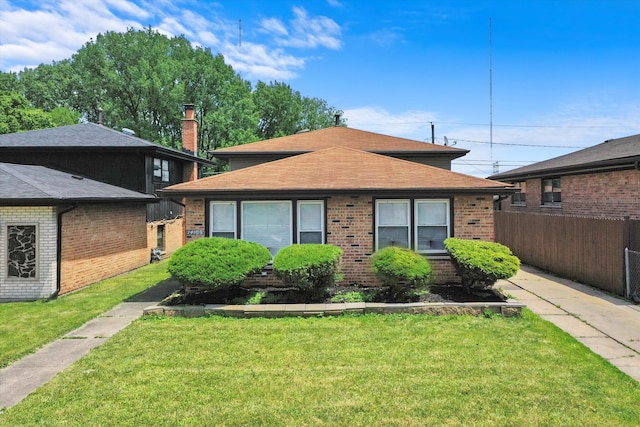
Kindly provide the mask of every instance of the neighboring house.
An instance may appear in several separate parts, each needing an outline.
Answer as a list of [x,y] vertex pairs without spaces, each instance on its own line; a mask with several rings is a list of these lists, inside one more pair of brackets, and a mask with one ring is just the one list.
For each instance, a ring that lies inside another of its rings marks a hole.
[[[197,136],[193,105],[186,105],[186,116],[183,120],[183,152],[138,138],[130,134],[113,130],[98,124],[89,123],[10,134],[0,135],[0,161],[9,163],[39,165],[77,175],[138,192],[155,195],[160,188],[195,179],[198,174],[198,165],[210,165],[214,163],[197,157]],[[164,199],[158,203],[147,206],[146,217],[149,248],[159,247],[170,254],[184,243],[183,207],[180,201]]]
[[500,202],[500,209],[508,211],[550,213],[565,215],[578,215],[598,217],[628,217],[640,220],[640,134],[623,138],[609,140],[597,145],[572,153],[495,175],[488,178],[513,183],[520,191],[509,198]]
[[[493,195],[505,195],[513,192],[508,184],[455,173],[448,170],[451,159],[464,155],[467,151],[342,127],[335,127],[213,151],[213,156],[230,160],[232,171],[193,182],[174,185],[161,190],[162,197],[184,198],[187,207],[186,212],[187,239],[192,240],[208,235],[254,241],[266,245],[274,256],[284,246],[297,243],[327,243],[339,246],[343,249],[342,265],[343,283],[377,284],[368,261],[375,249],[391,245],[410,247],[428,257],[433,267],[436,282],[456,281],[457,277],[442,243],[449,236],[472,239],[493,240]],[[271,276],[268,271],[255,280],[269,281]],[[439,167],[422,164],[435,162]]]
[[520,191],[498,202],[496,217],[496,240],[509,246],[525,262],[565,277],[583,282],[625,296],[625,275],[624,248],[640,251],[640,135],[609,140],[582,150],[489,177],[514,184]]
[[149,262],[149,252],[145,228],[147,203],[159,203],[156,197],[40,166],[0,163],[0,301],[31,300],[50,297],[69,292],[97,281],[137,268]]

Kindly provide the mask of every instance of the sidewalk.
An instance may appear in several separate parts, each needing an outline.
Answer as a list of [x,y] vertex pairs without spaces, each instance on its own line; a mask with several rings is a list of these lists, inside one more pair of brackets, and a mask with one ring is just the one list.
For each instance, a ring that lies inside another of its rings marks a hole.
[[633,378],[640,382],[640,306],[630,301],[618,298],[584,285],[544,273],[530,266],[524,266],[516,275],[507,281],[501,281],[497,286],[523,303],[532,311],[544,319],[550,321]]
[[92,349],[101,345],[109,338],[127,326],[141,315],[144,308],[157,303],[181,286],[170,279],[155,286],[106,312],[59,339],[50,343],[36,352],[1,370],[0,371],[0,415],[3,408],[9,407],[18,403],[32,392],[85,355]]

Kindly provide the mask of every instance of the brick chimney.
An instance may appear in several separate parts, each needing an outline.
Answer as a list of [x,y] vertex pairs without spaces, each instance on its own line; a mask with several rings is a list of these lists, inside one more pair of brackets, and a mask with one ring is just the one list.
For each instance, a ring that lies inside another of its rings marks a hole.
[[[197,123],[195,119],[195,108],[194,104],[184,104],[185,112],[185,116],[182,120],[182,148],[184,152],[197,156],[198,155],[197,134]],[[184,178],[184,182],[197,180],[198,174],[198,164],[194,162],[185,166],[183,179]]]

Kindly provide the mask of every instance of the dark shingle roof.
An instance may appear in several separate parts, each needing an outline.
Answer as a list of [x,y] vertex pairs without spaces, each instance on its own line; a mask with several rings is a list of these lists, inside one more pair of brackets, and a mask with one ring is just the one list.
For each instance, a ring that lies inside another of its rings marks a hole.
[[154,196],[141,193],[40,166],[0,163],[0,204],[5,206],[26,205],[53,205],[74,202],[117,202],[154,203],[159,200]]
[[0,151],[12,149],[74,149],[97,150],[139,150],[160,153],[187,161],[196,161],[209,164],[209,161],[175,149],[164,146],[93,123],[82,124],[0,135]]
[[491,176],[488,178],[501,180],[522,178],[556,174],[556,175],[575,173],[579,171],[587,171],[610,167],[633,167],[640,159],[640,134],[621,138],[609,140],[597,145],[558,157]]

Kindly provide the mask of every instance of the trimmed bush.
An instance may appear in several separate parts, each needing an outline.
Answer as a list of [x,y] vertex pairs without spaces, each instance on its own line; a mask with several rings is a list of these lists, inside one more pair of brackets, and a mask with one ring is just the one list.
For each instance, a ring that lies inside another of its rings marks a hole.
[[336,246],[327,244],[294,244],[280,250],[273,259],[273,269],[275,274],[279,279],[292,286],[297,288],[311,299],[318,299],[325,295],[328,288],[334,284],[338,275],[339,261],[343,253],[342,249]]
[[427,285],[432,271],[430,264],[425,257],[409,249],[391,246],[378,250],[373,254],[371,259],[373,271],[388,289],[389,296],[399,298],[405,296],[412,290]]
[[250,275],[260,272],[271,261],[271,254],[267,248],[259,244],[253,242],[216,237],[200,239],[186,244],[175,252],[171,257],[168,264],[168,272],[186,287],[204,287],[212,289],[223,289],[239,284]]
[[492,287],[498,279],[506,279],[513,276],[520,269],[520,260],[514,256],[509,248],[499,243],[476,240],[469,240],[457,238],[449,238],[444,241],[446,251],[450,254],[454,266],[461,279],[463,285],[469,293],[474,289],[484,289]]

